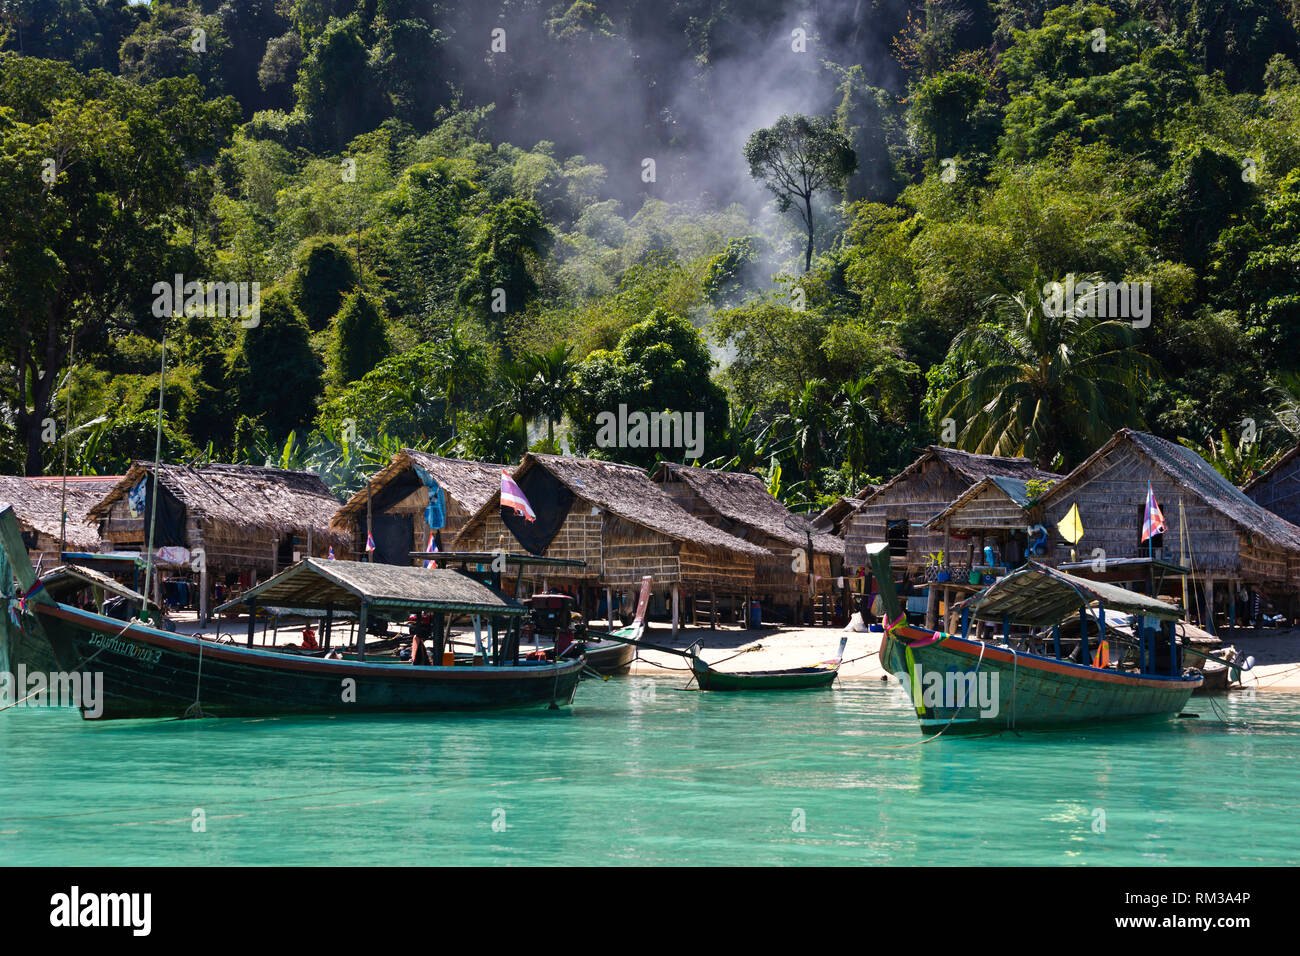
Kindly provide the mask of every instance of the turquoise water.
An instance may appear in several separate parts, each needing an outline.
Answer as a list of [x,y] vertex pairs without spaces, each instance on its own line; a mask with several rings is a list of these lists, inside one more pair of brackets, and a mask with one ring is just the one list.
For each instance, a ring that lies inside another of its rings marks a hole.
[[[1236,865],[1300,864],[1300,694],[1216,697],[1226,725],[1204,697],[1190,703],[1200,718],[1117,726],[1105,730],[919,742],[917,724],[891,691],[875,682],[847,681],[825,692],[738,694],[679,692],[680,679],[632,677],[582,684],[573,709],[479,716],[84,723],[72,711],[15,709],[0,714],[0,864],[328,864],[941,864]],[[201,809],[205,831],[195,833],[195,809]]]

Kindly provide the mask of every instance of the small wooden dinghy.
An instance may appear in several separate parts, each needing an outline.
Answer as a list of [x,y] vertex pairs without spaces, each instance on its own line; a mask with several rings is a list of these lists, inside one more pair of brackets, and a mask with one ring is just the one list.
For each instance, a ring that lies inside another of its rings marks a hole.
[[698,645],[692,647],[691,668],[701,690],[722,691],[767,690],[791,690],[829,687],[837,676],[848,639],[844,636],[841,640],[836,658],[810,667],[760,671],[736,672],[716,670],[698,657]]

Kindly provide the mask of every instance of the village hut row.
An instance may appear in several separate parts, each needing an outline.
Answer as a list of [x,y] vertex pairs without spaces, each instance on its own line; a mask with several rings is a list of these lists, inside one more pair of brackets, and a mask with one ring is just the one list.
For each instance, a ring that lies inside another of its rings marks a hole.
[[[147,547],[149,515],[156,515],[154,544],[165,556],[165,577],[188,580],[202,616],[220,590],[225,598],[311,554],[410,566],[432,537],[438,550],[514,551],[584,562],[583,567],[528,567],[523,574],[527,589],[567,587],[593,617],[602,597],[608,614],[650,574],[658,613],[717,621],[720,612],[748,620],[753,603],[799,621],[812,603],[852,605],[840,582],[862,590],[867,544],[885,540],[912,607],[934,620],[968,593],[1029,558],[1087,575],[1185,599],[1204,621],[1225,608],[1231,618],[1243,593],[1253,592],[1294,616],[1300,606],[1300,445],[1242,491],[1187,447],[1125,428],[1065,477],[1041,470],[1024,458],[978,455],[932,445],[894,479],[839,500],[813,519],[792,514],[769,494],[758,476],[664,463],[649,477],[638,468],[566,456],[528,454],[516,468],[403,450],[341,507],[316,474],[250,466],[133,464],[127,476],[84,477],[57,478],[0,477],[0,502],[11,502],[34,563],[49,567],[59,562],[60,532],[65,552],[138,554]],[[500,505],[501,472],[511,473],[537,513],[529,522]],[[1140,537],[1148,486],[1162,508],[1169,529],[1147,545]],[[1077,506],[1082,538],[1067,541],[1060,523]]]
[[[846,561],[856,568],[865,564],[864,544],[888,539],[896,568],[905,580],[925,577],[923,604],[931,626],[952,603],[1028,558],[1102,580],[1127,584],[1151,594],[1163,588],[1186,602],[1203,621],[1213,622],[1216,606],[1234,614],[1240,595],[1257,591],[1294,616],[1300,576],[1300,528],[1241,491],[1191,449],[1139,431],[1123,429],[1065,477],[1042,472],[1023,459],[993,458],[931,447],[913,465],[866,500],[850,523]],[[1295,451],[1248,488],[1256,497],[1276,504],[1296,500],[1288,490]],[[1168,530],[1145,543],[1141,538],[1148,488],[1163,511]],[[1076,508],[1082,537],[1071,542],[1062,529],[1063,519]],[[1187,595],[1180,594],[1183,580],[1190,582]]]

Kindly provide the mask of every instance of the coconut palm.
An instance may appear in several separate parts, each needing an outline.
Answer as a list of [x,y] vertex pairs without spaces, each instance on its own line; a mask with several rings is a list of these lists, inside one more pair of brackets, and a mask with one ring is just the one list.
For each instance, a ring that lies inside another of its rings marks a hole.
[[999,294],[986,300],[992,319],[962,331],[952,342],[947,358],[963,376],[938,400],[935,425],[941,429],[946,418],[957,423],[957,444],[966,451],[1002,455],[1025,455],[1047,470],[1060,455],[1070,464],[1109,437],[1118,428],[1138,424],[1138,399],[1153,369],[1149,358],[1135,346],[1133,327],[1126,321],[1093,318],[1097,303],[1096,291],[1079,295],[1071,307],[1048,310],[1034,290],[1013,295]]
[[805,383],[803,390],[790,401],[788,409],[774,417],[770,431],[782,438],[794,453],[800,469],[806,480],[811,478],[823,459],[827,438],[831,429],[831,415],[829,405],[826,400],[830,385],[824,379],[811,379]]
[[576,390],[574,375],[579,365],[573,358],[574,350],[569,344],[558,343],[545,352],[524,357],[523,362],[533,373],[536,405],[546,419],[548,447],[554,444],[554,423],[561,420]]

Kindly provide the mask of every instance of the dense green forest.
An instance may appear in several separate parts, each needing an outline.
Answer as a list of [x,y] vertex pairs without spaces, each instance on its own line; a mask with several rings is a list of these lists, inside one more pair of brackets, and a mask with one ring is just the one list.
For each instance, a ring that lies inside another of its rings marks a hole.
[[[928,442],[1031,457],[1059,471],[1077,464],[1117,427],[1131,425],[1192,444],[1239,481],[1300,435],[1300,0],[1125,0],[1057,6],[1047,0],[841,0],[802,7],[772,0],[611,0],[467,2],[416,0],[0,0],[0,403],[0,471],[30,473],[69,471],[119,474],[131,459],[153,457],[159,400],[168,461],[239,461],[311,468],[345,492],[402,445],[503,462],[532,447],[652,465],[658,456],[683,461],[685,448],[607,447],[598,440],[601,414],[619,409],[703,413],[702,465],[759,471],[787,502],[814,504],[895,472]],[[175,282],[260,283],[257,319],[158,296]],[[1140,320],[1105,309],[1102,281],[1146,290]],[[1051,288],[1079,294],[1058,310],[1043,305]]]

